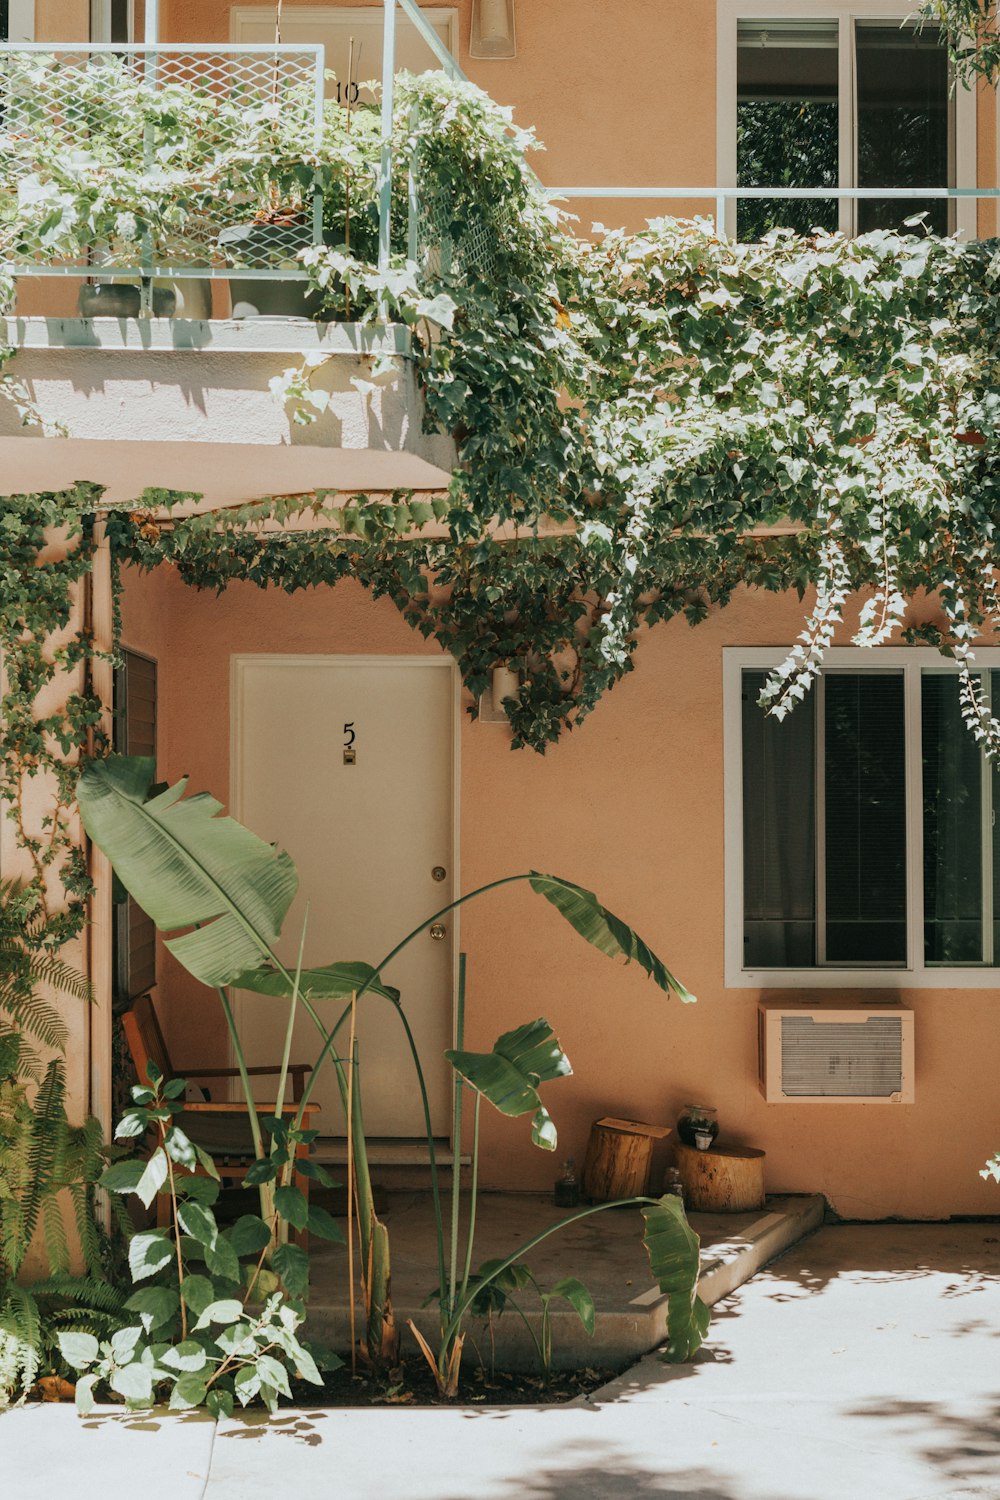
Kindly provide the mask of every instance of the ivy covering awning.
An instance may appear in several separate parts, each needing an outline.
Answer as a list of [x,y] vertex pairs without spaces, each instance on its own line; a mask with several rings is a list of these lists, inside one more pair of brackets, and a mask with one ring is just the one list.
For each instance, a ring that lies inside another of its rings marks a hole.
[[7,494],[63,491],[80,482],[102,486],[108,504],[141,504],[144,491],[154,489],[200,496],[188,510],[208,511],[278,495],[307,495],[323,490],[364,491],[411,489],[426,492],[447,490],[451,474],[415,454],[300,446],[93,440],[68,438],[50,439],[26,436],[0,437],[0,491]]

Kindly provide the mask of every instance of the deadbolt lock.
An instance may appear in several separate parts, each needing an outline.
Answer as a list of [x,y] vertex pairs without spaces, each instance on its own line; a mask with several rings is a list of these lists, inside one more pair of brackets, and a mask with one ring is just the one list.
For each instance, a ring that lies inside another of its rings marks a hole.
[[439,922],[434,922],[429,929],[430,937],[436,941],[440,941],[444,939],[446,935],[446,928],[444,924]]
[[447,876],[447,872],[445,868],[441,866],[434,866],[431,871],[432,879],[437,882],[443,882]]

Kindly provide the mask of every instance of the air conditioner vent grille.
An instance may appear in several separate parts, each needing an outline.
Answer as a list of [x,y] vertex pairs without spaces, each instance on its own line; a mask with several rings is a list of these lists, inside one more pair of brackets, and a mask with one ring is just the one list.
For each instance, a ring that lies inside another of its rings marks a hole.
[[903,1086],[903,1030],[900,1016],[881,1016],[843,1022],[817,1022],[813,1016],[784,1015],[781,1027],[781,1092],[785,1097],[834,1098],[887,1098],[901,1093]]

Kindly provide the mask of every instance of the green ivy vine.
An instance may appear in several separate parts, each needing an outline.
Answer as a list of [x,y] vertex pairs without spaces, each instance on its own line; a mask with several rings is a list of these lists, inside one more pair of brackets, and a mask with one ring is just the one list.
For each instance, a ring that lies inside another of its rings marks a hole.
[[[422,197],[418,260],[406,260],[405,180],[396,184],[393,263],[381,273],[369,260],[378,132],[359,114],[350,140],[354,234],[302,256],[331,313],[369,322],[394,317],[411,326],[428,426],[453,434],[459,461],[448,493],[428,502],[406,494],[265,501],[210,515],[162,517],[172,497],[151,490],[131,508],[105,511],[115,567],[172,565],[189,586],[220,591],[237,579],[290,592],[354,577],[455,657],[474,705],[500,663],[520,671],[520,700],[508,704],[515,746],[541,751],[579,723],[631,667],[641,631],[678,614],[697,624],[742,586],[811,597],[801,636],[765,689],[764,706],[781,716],[807,692],[853,592],[864,590],[857,644],[875,647],[895,633],[932,640],[959,663],[967,720],[990,754],[1000,751],[1000,730],[979,696],[973,645],[995,629],[1000,349],[996,245],[881,231],[857,240],[774,232],[758,245],[721,240],[707,222],[656,221],[640,234],[604,232],[582,241],[551,203],[526,163],[531,134],[514,128],[509,114],[472,87],[429,75],[401,83],[395,128],[399,160],[414,160]],[[42,826],[17,828],[41,895],[61,867],[71,899],[65,930],[79,924],[87,880],[70,828],[76,759],[98,730],[99,704],[86,686],[55,712],[38,708],[56,670],[86,663],[94,650],[84,630],[51,644],[70,619],[72,591],[91,566],[100,492],[83,488],[65,494],[9,497],[0,520],[0,641],[8,671],[0,797],[23,825],[23,790],[33,776],[52,773],[53,804]],[[305,370],[290,372],[282,388],[306,421],[321,407]],[[906,602],[924,589],[941,605],[934,624],[911,627]],[[348,199],[341,180],[328,202],[330,235],[347,222]],[[71,541],[64,559],[48,561],[47,537],[65,526]],[[344,122],[337,116],[328,170],[345,159]],[[265,522],[300,521],[278,534]]]
[[[0,649],[6,678],[0,705],[0,803],[14,824],[16,841],[27,856],[31,872],[21,897],[25,920],[43,913],[51,917],[44,930],[46,948],[54,948],[81,929],[89,886],[85,860],[74,831],[76,777],[80,756],[87,747],[100,743],[101,704],[89,685],[88,663],[94,655],[92,639],[86,628],[72,628],[75,592],[92,567],[98,487],[81,485],[60,493],[5,496],[0,511]],[[55,678],[80,669],[81,685],[68,691],[54,707],[48,700]],[[47,788],[42,810],[26,793],[41,780]],[[60,536],[64,545],[52,544]]]

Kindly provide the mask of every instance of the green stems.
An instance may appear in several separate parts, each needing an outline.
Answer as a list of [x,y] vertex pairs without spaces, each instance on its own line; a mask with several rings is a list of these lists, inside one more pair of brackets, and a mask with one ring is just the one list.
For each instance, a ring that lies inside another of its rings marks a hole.
[[[447,1303],[445,1299],[442,1277],[441,1308],[443,1323],[450,1319],[455,1300],[457,1285],[457,1262],[461,1183],[462,1111],[463,1080],[456,1070],[454,1076],[452,1132],[453,1148],[450,1259]],[[463,951],[459,956],[456,1026],[456,1047],[460,1050],[464,1048],[464,1027],[466,972],[466,955]]]
[[442,1348],[447,1347],[458,1331],[463,1316],[477,1292],[548,1237],[571,1224],[594,1214],[616,1208],[658,1202],[646,1195],[620,1200],[616,1200],[589,1207],[545,1229],[524,1243],[496,1266],[492,1273],[476,1286],[471,1293],[464,1287],[442,1336]]
[[[532,878],[531,872],[527,872],[491,882],[454,900],[422,922],[397,944],[375,967],[372,973],[356,992],[355,1000],[360,1001],[394,958],[418,935],[451,911],[480,895],[508,884],[526,881]],[[302,1115],[320,1068],[332,1048],[337,1034],[351,1011],[349,1005],[342,1013],[335,1026],[327,1035],[304,1091],[296,1126],[300,1128]],[[279,964],[282,974],[291,978]],[[322,1025],[311,1011],[322,1031]]]
[[248,1109],[255,1158],[260,1159],[264,1156],[263,1145],[259,1122],[256,1112],[249,1076],[241,1042],[229,1001],[225,991],[222,987],[218,987],[217,991],[223,1010],[233,1047]]
[[293,988],[289,1006],[289,1013],[286,1029],[276,1100],[276,1115],[280,1118],[282,1112],[292,1043],[295,1015],[300,993],[301,977],[309,909],[307,904],[302,927],[297,964]]
[[465,1298],[467,1292],[470,1274],[476,1222],[480,1136],[480,1114],[482,1097],[477,1091],[475,1101],[474,1128],[471,1169],[469,1224],[460,1300]]
[[429,1159],[432,1199],[436,1230],[439,1284],[443,1289],[445,1272],[443,1222],[438,1167],[425,1078],[415,1041],[407,1018],[401,1005],[397,1004],[395,1008],[405,1032],[416,1074],[421,1100]]

